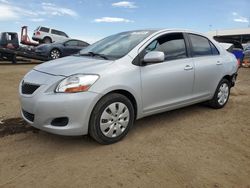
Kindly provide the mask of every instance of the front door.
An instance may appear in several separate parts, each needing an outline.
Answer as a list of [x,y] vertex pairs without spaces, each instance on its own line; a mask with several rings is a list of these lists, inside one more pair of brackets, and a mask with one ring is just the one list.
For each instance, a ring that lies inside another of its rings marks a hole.
[[185,42],[184,38],[182,33],[172,33],[160,37],[154,41],[147,47],[142,52],[143,56],[150,51],[160,51],[164,52],[165,56],[165,61],[161,63],[151,64],[147,64],[141,67],[142,98],[143,102],[143,110],[146,115],[149,114],[166,110],[166,109],[170,109],[189,102],[192,97],[193,86],[194,80],[194,65],[191,58],[188,58]]
[[78,41],[76,40],[71,40],[67,42],[63,45],[65,45],[64,52],[65,55],[71,55],[76,53],[80,51],[81,48],[78,46]]

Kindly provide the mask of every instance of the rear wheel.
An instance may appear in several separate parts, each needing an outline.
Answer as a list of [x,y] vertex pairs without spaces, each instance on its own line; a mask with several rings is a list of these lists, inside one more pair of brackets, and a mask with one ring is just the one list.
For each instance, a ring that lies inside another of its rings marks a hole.
[[61,57],[61,52],[57,49],[52,49],[50,53],[50,58],[53,59],[57,59]]
[[228,101],[230,93],[230,82],[226,79],[222,79],[218,85],[215,93],[213,99],[209,101],[209,105],[214,108],[216,109],[223,108],[225,106]]
[[43,43],[48,44],[48,43],[52,43],[52,42],[51,38],[47,37],[46,36],[43,40]]
[[111,144],[116,142],[120,140],[126,136],[129,130],[132,126],[134,122],[134,109],[132,104],[128,98],[120,94],[113,93],[103,97],[97,104],[94,109],[91,116],[89,127],[89,133],[91,137],[101,144]]

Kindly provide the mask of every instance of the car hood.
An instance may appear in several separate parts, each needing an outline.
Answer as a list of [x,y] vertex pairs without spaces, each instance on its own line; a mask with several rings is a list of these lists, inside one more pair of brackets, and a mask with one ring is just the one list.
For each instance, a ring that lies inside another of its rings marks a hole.
[[86,73],[94,74],[98,74],[105,69],[109,65],[114,61],[109,60],[95,59],[90,57],[76,56],[67,56],[69,57],[62,58],[55,60],[49,61],[45,63],[39,65],[34,68],[34,70],[35,70],[46,73],[55,75],[68,76],[79,73],[85,74]]

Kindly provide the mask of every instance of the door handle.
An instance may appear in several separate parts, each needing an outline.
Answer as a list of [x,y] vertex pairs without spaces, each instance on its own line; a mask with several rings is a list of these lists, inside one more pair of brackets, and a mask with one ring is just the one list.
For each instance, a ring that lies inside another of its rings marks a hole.
[[186,65],[184,69],[185,70],[192,70],[194,68],[190,65]]
[[222,62],[221,61],[217,61],[216,65],[222,65]]

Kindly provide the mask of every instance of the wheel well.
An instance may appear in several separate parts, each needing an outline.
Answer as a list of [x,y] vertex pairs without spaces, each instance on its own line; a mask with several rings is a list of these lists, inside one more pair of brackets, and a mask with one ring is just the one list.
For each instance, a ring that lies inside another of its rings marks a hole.
[[51,49],[50,52],[54,50],[57,50],[61,53],[60,49],[56,47],[55,47]]
[[60,53],[61,55],[61,50],[58,48],[55,47],[51,49],[50,52],[50,53],[54,50],[58,50]]
[[46,38],[50,39],[51,43],[52,42],[52,38],[48,36],[46,36],[43,38],[43,42]]
[[125,90],[115,90],[113,91],[112,91],[106,94],[107,95],[111,93],[116,93],[126,96],[131,102],[134,108],[135,116],[135,120],[137,116],[137,103],[135,97],[129,92]]
[[62,57],[62,53],[61,50],[55,47],[51,49],[48,54],[48,58],[53,59],[51,56],[51,52],[54,50],[58,50],[60,54],[60,57]]
[[230,85],[232,85],[232,80],[233,76],[227,75],[222,78],[225,79],[229,81]]
[[231,81],[232,77],[231,79],[231,76],[227,75],[222,78],[224,79],[228,79],[226,80]]

